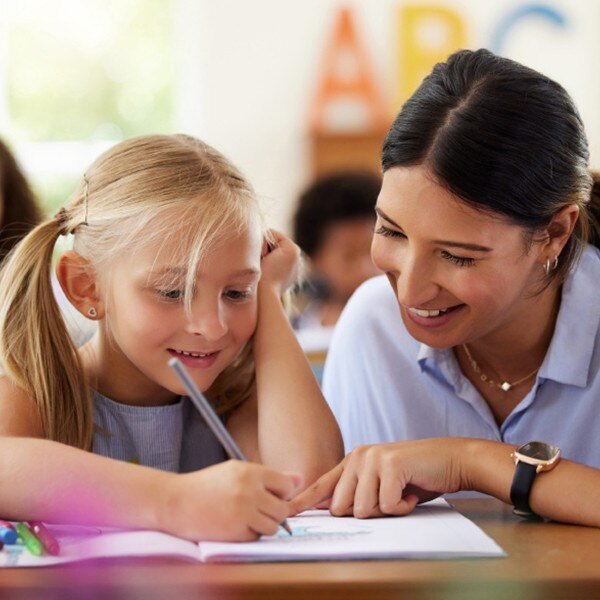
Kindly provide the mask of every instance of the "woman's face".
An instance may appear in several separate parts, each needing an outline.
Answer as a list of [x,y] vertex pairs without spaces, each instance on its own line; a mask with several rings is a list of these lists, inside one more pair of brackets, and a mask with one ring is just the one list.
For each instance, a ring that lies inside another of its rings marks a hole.
[[376,205],[377,219],[371,252],[373,261],[387,276],[396,294],[404,324],[414,338],[432,347],[444,348],[475,341],[498,331],[527,317],[525,311],[532,311],[532,296],[544,273],[540,266],[538,245],[526,246],[522,229],[504,220],[475,210],[439,185],[423,166],[390,168],[384,175],[382,188]]

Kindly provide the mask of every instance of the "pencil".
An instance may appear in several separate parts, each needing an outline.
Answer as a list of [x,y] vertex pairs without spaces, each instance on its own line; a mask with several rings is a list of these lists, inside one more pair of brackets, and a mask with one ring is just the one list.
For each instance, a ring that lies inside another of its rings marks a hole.
[[[184,366],[177,358],[174,357],[169,360],[168,365],[176,374],[179,378],[187,391],[192,402],[200,413],[209,427],[221,444],[230,458],[242,461],[246,461],[245,457],[221,421],[216,413],[195,383]],[[292,535],[292,531],[286,519],[279,524],[290,535]]]

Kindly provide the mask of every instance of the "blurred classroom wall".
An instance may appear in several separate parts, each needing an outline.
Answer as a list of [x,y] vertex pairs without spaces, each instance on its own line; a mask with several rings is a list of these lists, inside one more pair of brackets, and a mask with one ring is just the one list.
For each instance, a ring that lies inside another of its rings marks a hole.
[[[309,130],[309,118],[325,72],[325,54],[335,36],[342,8],[349,8],[356,36],[389,123],[410,91],[414,80],[429,70],[431,63],[459,47],[486,47],[538,69],[563,84],[578,103],[590,139],[593,165],[600,166],[600,79],[596,74],[600,56],[600,0],[523,2],[503,0],[440,0],[433,2],[394,0],[118,0],[53,0],[22,0],[18,3],[5,0],[0,5],[0,127],[2,135],[12,144],[50,211],[60,202],[91,160],[106,147],[124,137],[155,132],[166,133],[182,131],[199,136],[229,156],[246,174],[264,200],[273,224],[287,231],[294,199],[315,173],[315,132]],[[340,98],[328,105],[321,134],[370,136],[369,109],[355,99]],[[353,77],[352,48],[340,58],[339,70]]]

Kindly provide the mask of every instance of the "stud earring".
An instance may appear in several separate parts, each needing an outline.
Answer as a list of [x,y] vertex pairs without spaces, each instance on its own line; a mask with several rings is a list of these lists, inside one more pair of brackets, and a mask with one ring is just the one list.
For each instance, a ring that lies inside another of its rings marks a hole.
[[95,308],[94,307],[90,307],[87,312],[87,313],[90,318],[96,318],[97,316],[97,312]]
[[557,268],[558,264],[558,256],[556,256],[551,266],[551,263],[550,258],[547,258],[544,267],[543,267],[546,274],[547,275],[549,275],[551,271],[553,271]]

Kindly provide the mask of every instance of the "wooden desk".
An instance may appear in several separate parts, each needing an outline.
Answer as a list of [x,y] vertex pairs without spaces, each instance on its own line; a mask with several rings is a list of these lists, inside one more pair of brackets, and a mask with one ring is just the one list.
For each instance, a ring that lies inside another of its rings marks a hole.
[[455,500],[455,507],[479,525],[508,552],[509,558],[435,561],[397,561],[216,565],[193,564],[171,559],[132,559],[40,569],[0,569],[0,598],[14,600],[30,599],[65,600],[72,598],[129,600],[136,598],[147,600],[161,599],[174,600],[193,598],[228,600],[234,599],[337,600],[427,599],[466,600],[473,598],[491,600],[502,598],[521,599],[525,598],[548,599],[600,598],[600,530],[552,523],[527,523],[513,516],[510,508],[495,500]]

